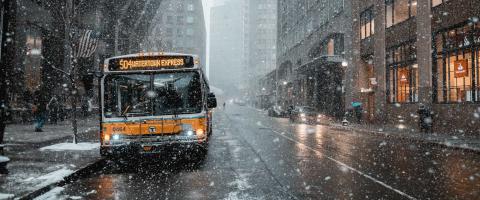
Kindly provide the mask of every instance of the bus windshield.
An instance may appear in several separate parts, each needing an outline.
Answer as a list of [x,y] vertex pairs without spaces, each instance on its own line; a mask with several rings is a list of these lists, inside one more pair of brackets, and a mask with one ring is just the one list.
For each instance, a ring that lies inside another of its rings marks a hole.
[[104,84],[105,88],[104,96],[105,104],[104,109],[105,117],[109,118],[116,117],[145,116],[173,115],[180,114],[190,114],[202,112],[202,97],[200,75],[198,72],[171,72],[168,73],[132,74],[111,74],[106,76]]

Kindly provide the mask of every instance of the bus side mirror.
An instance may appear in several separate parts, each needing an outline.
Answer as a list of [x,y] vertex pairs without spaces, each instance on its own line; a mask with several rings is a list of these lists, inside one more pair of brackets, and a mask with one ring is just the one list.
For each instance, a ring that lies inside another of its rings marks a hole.
[[215,97],[214,93],[209,93],[207,97],[207,107],[210,108],[215,108],[217,107],[217,103],[216,96]]
[[100,71],[95,71],[94,74],[95,77],[98,78],[102,78],[103,77],[103,73]]

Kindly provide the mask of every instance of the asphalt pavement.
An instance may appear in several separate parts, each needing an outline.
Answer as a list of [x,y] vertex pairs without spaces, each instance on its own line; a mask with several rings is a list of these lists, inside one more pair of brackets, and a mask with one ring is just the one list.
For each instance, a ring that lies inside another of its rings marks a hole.
[[186,155],[173,155],[166,153],[157,158],[151,158],[128,164],[120,165],[107,162],[94,173],[65,186],[57,188],[46,194],[41,198],[126,199],[358,199],[477,199],[480,195],[480,157],[474,152],[462,151],[410,140],[371,134],[364,134],[352,131],[334,129],[321,125],[294,124],[285,119],[268,117],[264,113],[248,107],[232,105],[228,105],[226,110],[218,110],[215,114],[214,131],[207,157],[201,162],[191,159]]

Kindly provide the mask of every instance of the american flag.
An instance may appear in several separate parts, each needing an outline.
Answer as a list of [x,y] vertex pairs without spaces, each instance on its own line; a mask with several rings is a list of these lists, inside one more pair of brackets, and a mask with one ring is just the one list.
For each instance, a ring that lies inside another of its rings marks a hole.
[[93,55],[97,48],[99,39],[98,38],[97,34],[92,30],[84,30],[80,32],[79,36],[78,43],[75,44],[73,53],[75,58],[87,58]]

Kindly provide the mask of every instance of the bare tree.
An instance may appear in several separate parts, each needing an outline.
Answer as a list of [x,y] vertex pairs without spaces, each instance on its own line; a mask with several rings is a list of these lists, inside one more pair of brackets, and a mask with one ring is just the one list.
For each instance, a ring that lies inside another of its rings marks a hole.
[[[64,40],[64,65],[67,69],[60,69],[52,66],[52,68],[64,74],[67,79],[69,83],[70,90],[70,96],[69,94],[72,110],[72,116],[71,116],[73,136],[73,143],[77,143],[78,134],[77,111],[77,106],[79,99],[78,85],[77,84],[79,80],[80,68],[78,61],[82,54],[77,52],[79,47],[78,36],[78,31],[75,31],[73,25],[74,19],[78,18],[79,9],[87,2],[84,0],[77,1],[71,0],[66,0],[65,3],[64,9],[58,10],[58,16],[62,16],[63,26],[65,31]],[[87,53],[90,55],[95,51],[96,47],[94,48],[90,48],[91,52]]]

